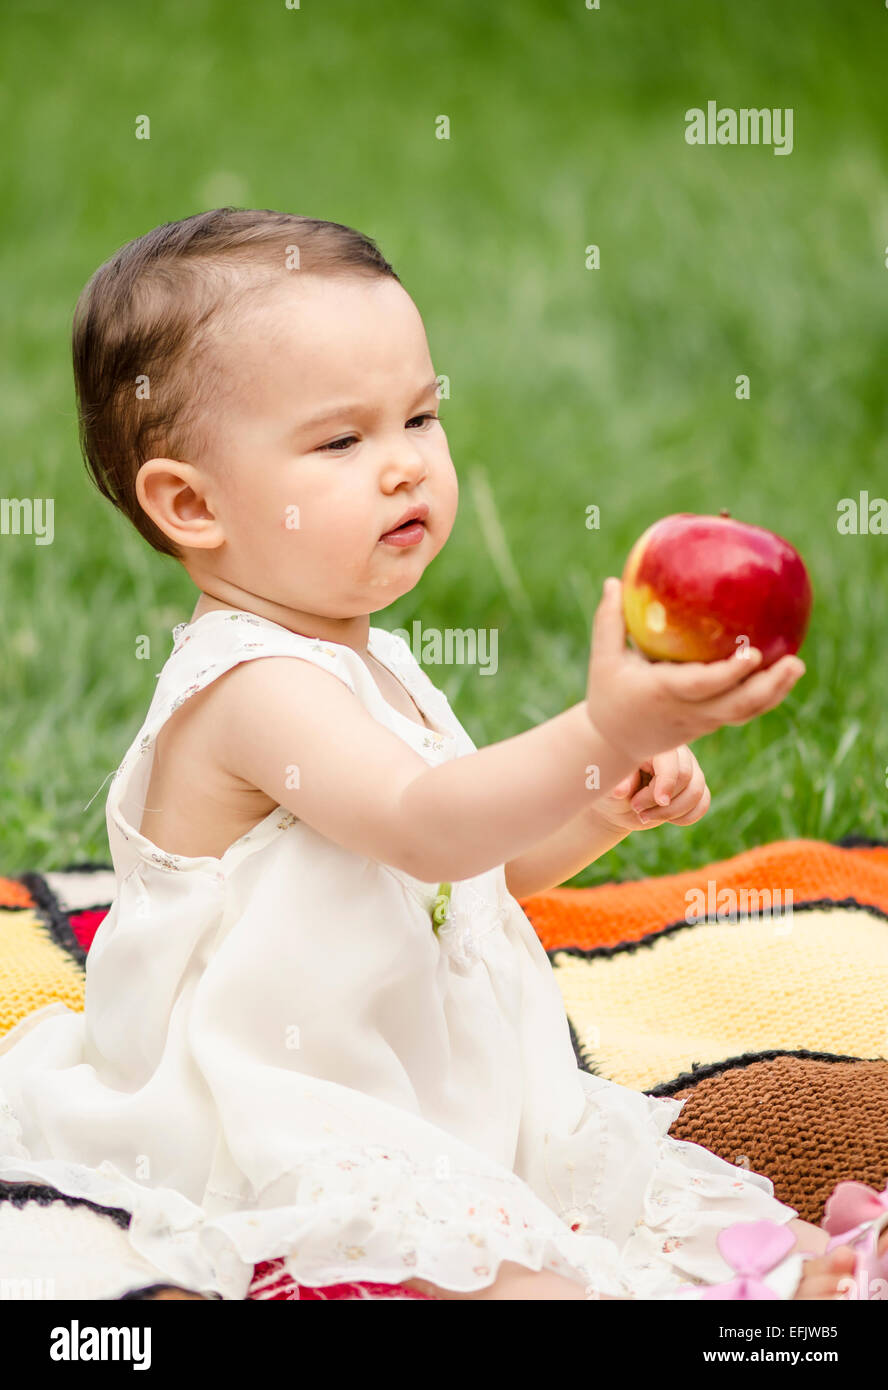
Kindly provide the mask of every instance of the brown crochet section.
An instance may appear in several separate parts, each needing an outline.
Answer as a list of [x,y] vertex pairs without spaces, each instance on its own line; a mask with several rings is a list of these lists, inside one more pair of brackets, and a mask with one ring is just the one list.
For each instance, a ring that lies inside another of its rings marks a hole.
[[765,1174],[773,1181],[775,1197],[795,1208],[803,1219],[819,1225],[826,1200],[839,1180],[857,1180],[881,1191],[888,1181],[888,1060],[827,1062],[787,1056],[733,1068],[672,1093],[687,1102],[668,1131],[673,1137],[703,1145],[731,1163]]

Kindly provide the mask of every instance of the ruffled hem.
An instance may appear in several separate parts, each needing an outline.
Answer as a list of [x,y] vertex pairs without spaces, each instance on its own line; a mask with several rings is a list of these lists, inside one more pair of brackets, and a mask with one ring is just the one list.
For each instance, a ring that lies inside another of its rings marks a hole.
[[732,1223],[770,1220],[782,1225],[798,1216],[797,1210],[773,1197],[773,1183],[764,1175],[734,1166],[698,1144],[681,1141],[665,1135],[660,1139],[657,1165],[643,1199],[643,1210],[620,1255],[638,1298],[675,1298],[678,1285],[716,1284],[731,1279],[734,1272],[718,1252],[717,1234]]
[[451,1158],[445,1174],[399,1150],[337,1145],[314,1148],[256,1196],[256,1205],[211,1216],[175,1189],[140,1185],[107,1161],[93,1168],[59,1159],[33,1159],[19,1141],[20,1131],[12,1111],[0,1095],[0,1180],[44,1182],[67,1194],[132,1213],[127,1234],[134,1251],[157,1272],[157,1279],[231,1299],[245,1298],[257,1263],[281,1257],[294,1281],[315,1286],[358,1279],[395,1283],[419,1277],[455,1291],[470,1292],[492,1284],[503,1260],[537,1271],[545,1269],[582,1283],[590,1293],[632,1294],[621,1273],[617,1245],[601,1237],[574,1233],[515,1175],[490,1163],[481,1171],[459,1171]]
[[34,1159],[20,1142],[22,1130],[0,1091],[0,1180],[44,1182],[67,1194],[132,1213],[127,1235],[134,1252],[165,1282],[230,1299],[245,1299],[257,1264],[279,1258],[296,1283],[314,1286],[360,1280],[395,1284],[418,1277],[460,1293],[490,1286],[504,1261],[553,1272],[582,1283],[588,1297],[672,1298],[683,1284],[721,1282],[732,1274],[716,1248],[717,1232],[734,1221],[768,1219],[784,1222],[798,1215],[775,1199],[770,1179],[730,1165],[699,1145],[678,1141],[663,1132],[676,1103],[651,1110],[651,1125],[659,1132],[652,1173],[643,1193],[641,1213],[622,1248],[605,1236],[573,1229],[514,1173],[483,1159],[477,1168],[462,1170],[450,1155],[432,1166],[397,1148],[344,1144],[304,1145],[282,1173],[253,1197],[253,1204],[212,1216],[176,1190],[137,1183],[107,1161],[94,1168],[60,1159]]
[[399,1226],[400,1240],[394,1241],[390,1230],[374,1226],[366,1201],[358,1197],[325,1211],[294,1207],[243,1210],[213,1219],[171,1189],[141,1190],[108,1164],[96,1171],[52,1160],[25,1162],[0,1158],[0,1179],[45,1182],[69,1195],[132,1212],[128,1238],[135,1254],[150,1267],[156,1278],[203,1294],[216,1293],[227,1299],[244,1299],[257,1265],[266,1260],[283,1258],[283,1268],[297,1283],[316,1286],[361,1280],[393,1284],[419,1277],[455,1291],[472,1291],[492,1284],[503,1260],[537,1271],[547,1269],[602,1292],[629,1293],[619,1276],[615,1250],[608,1250],[589,1267],[576,1254],[576,1242],[588,1247],[589,1239],[536,1228],[522,1220],[520,1235],[497,1229],[483,1220],[461,1222],[425,1216]]

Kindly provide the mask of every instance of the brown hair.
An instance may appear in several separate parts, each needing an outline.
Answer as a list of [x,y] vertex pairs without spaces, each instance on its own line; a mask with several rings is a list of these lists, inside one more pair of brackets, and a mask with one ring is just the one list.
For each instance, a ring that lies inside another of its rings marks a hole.
[[[159,226],[127,244],[95,271],[78,298],[73,317],[72,343],[81,450],[92,481],[157,551],[181,558],[176,547],[142,509],[134,488],[139,467],[151,457],[195,458],[207,448],[206,406],[225,389],[224,373],[207,361],[214,335],[223,330],[243,301],[267,292],[295,267],[307,273],[382,275],[401,281],[372,239],[342,224],[272,211],[223,207]],[[147,378],[147,392],[139,389]]]

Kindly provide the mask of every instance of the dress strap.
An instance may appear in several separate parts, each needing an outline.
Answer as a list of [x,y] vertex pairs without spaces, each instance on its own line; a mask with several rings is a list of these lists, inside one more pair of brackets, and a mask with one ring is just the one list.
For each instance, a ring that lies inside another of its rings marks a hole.
[[[359,656],[343,646],[300,634],[246,611],[211,610],[191,623],[179,623],[172,631],[174,646],[160,674],[145,720],[113,777],[106,804],[106,824],[118,878],[144,859],[171,870],[219,865],[221,861],[211,856],[196,857],[172,855],[160,850],[137,829],[150,778],[153,752],[159,730],[185,701],[242,661],[268,656],[284,655],[304,658],[336,675],[355,694],[360,695],[354,662],[362,666]],[[284,808],[279,807],[249,833],[249,844],[242,847],[248,852],[279,829]],[[244,836],[222,857],[230,863],[238,857]],[[290,824],[297,819],[286,811]]]

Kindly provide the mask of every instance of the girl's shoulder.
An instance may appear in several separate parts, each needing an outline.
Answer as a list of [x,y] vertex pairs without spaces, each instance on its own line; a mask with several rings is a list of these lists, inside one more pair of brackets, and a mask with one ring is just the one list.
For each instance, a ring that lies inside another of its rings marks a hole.
[[[174,647],[161,676],[157,714],[162,720],[180,703],[230,669],[261,656],[293,656],[303,658],[338,678],[377,719],[411,736],[414,729],[404,726],[404,716],[385,700],[367,662],[354,648],[326,639],[296,633],[268,619],[242,610],[210,610],[191,623],[180,623],[173,629]],[[368,627],[367,652],[387,669],[416,705],[437,727],[439,734],[456,736],[448,699],[429,678],[400,634],[375,626]],[[428,734],[428,729],[419,724],[419,730]]]
[[211,610],[189,623],[181,623],[172,629],[174,645],[165,669],[176,684],[180,684],[186,673],[196,679],[211,672],[215,668],[225,668],[260,655],[297,655],[331,671],[354,689],[354,675],[350,657],[358,659],[356,654],[341,644],[297,633],[264,617],[241,610]]

